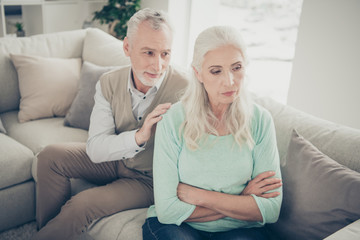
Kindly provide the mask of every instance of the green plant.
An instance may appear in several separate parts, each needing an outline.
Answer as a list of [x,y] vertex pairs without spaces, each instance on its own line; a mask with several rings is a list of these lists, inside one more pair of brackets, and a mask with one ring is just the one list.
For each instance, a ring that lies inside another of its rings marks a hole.
[[15,26],[18,32],[19,30],[19,32],[22,31],[23,31],[23,23],[19,22],[17,22],[16,21]]
[[117,38],[122,39],[126,36],[127,26],[127,22],[134,13],[140,9],[140,0],[108,0],[108,4],[106,5],[99,11],[94,12],[93,20],[99,20],[101,24],[109,24],[109,32]]

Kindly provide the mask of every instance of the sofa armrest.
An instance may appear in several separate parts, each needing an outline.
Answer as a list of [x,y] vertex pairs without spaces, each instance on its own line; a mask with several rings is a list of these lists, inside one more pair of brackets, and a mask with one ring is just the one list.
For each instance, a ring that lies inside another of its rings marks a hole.
[[360,235],[360,219],[350,224],[331,235],[324,239],[325,240],[354,240],[359,239]]

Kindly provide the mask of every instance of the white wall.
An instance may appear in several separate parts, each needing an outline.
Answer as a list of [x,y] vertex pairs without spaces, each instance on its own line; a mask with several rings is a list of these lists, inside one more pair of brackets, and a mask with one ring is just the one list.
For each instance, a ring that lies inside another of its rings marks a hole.
[[360,129],[360,0],[304,0],[299,29],[292,74],[288,97],[288,104],[316,116],[341,124]]
[[172,52],[172,64],[178,65],[184,67],[189,67],[192,56],[193,48],[196,37],[201,31],[210,26],[216,24],[217,20],[217,8],[220,0],[143,0],[141,3],[141,8],[149,7],[166,11],[168,13],[174,28],[174,38]]

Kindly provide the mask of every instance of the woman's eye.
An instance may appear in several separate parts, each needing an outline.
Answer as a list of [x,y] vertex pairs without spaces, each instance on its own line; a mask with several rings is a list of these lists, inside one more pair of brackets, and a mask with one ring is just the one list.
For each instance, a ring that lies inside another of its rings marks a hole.
[[162,53],[163,57],[169,56],[171,54],[168,52],[164,52]]
[[233,71],[238,71],[243,67],[240,65],[241,64],[237,65],[233,68]]
[[215,70],[211,70],[210,73],[214,75],[217,75],[221,73],[221,70],[217,69],[213,69]]

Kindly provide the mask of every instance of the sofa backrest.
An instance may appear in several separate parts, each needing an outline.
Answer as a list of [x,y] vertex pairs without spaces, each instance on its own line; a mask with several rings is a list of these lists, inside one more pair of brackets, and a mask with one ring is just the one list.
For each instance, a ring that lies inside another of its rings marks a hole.
[[21,54],[34,55],[46,57],[73,58],[78,58],[82,56],[83,45],[86,32],[86,30],[77,30],[73,31],[48,34],[36,35],[31,37],[17,38],[0,38],[0,113],[18,109],[19,105],[20,97],[17,74],[16,70],[9,56],[10,53],[17,54]]
[[333,123],[310,115],[289,106],[284,105],[275,101],[270,98],[256,98],[256,102],[270,111],[274,120],[281,163],[283,166],[285,163],[285,159],[289,142],[291,137],[292,129],[296,129],[298,133],[317,147],[320,151],[341,164],[346,166],[351,169],[360,172],[360,130]]
[[10,53],[32,55],[47,57],[68,58],[82,58],[84,61],[88,61],[101,66],[119,66],[129,64],[129,59],[123,54],[122,41],[115,38],[99,29],[93,28],[84,29],[46,34],[36,35],[31,37],[17,38],[0,38],[0,113],[19,109],[20,96],[17,73],[15,68],[9,56]]

